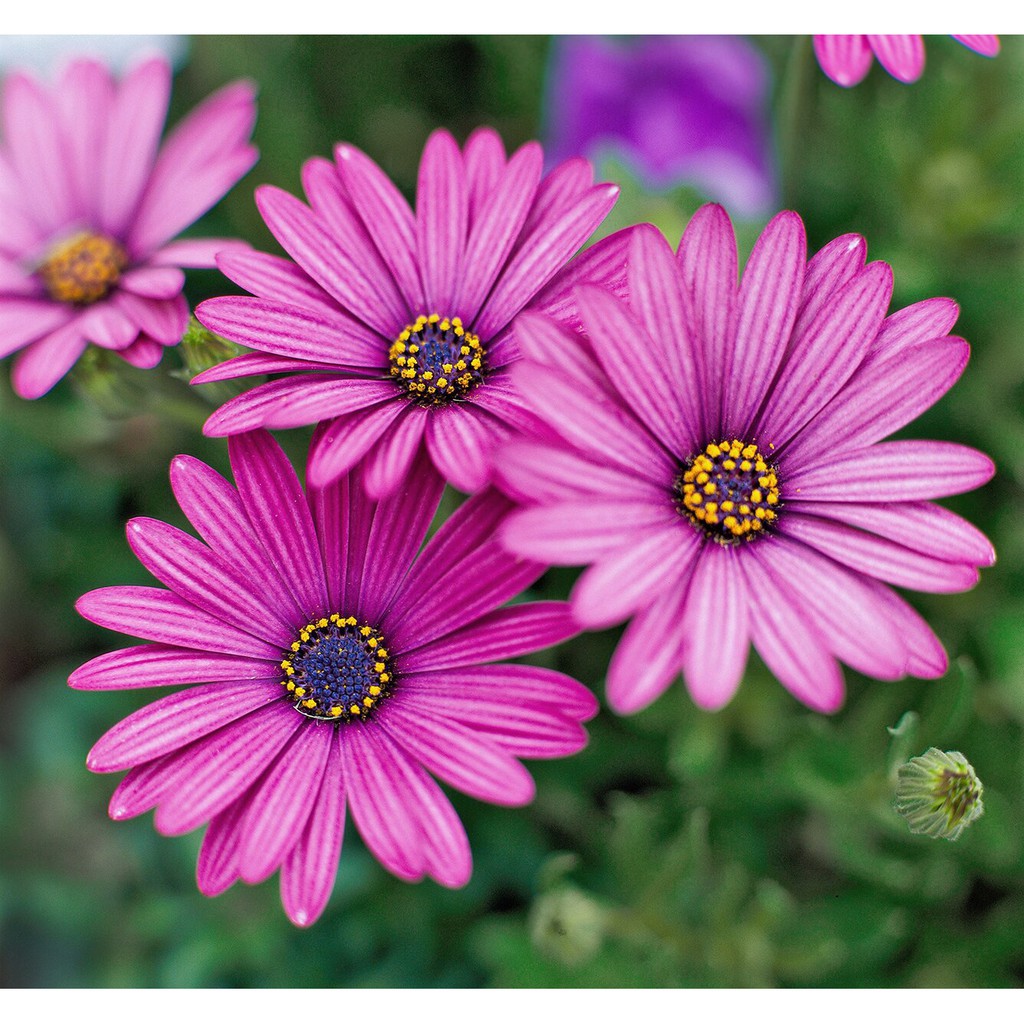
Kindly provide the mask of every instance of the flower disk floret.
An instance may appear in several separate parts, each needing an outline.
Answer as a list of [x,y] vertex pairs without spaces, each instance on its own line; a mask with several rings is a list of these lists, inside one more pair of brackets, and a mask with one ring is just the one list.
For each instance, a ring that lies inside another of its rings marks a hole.
[[233,83],[213,95],[191,113],[160,143],[171,88],[171,68],[160,58],[138,64],[118,83],[100,63],[82,60],[71,63],[52,88],[18,72],[5,79],[0,160],[0,357],[18,353],[12,372],[13,387],[22,398],[37,399],[57,384],[90,344],[112,351],[135,367],[153,367],[159,362],[165,347],[180,343],[188,322],[182,267],[213,267],[216,251],[247,246],[227,239],[172,240],[219,200],[255,163],[257,152],[249,143],[255,119],[254,87],[248,82]]
[[519,356],[507,327],[528,303],[549,311],[571,306],[571,284],[582,277],[606,282],[608,270],[620,268],[624,236],[609,238],[563,268],[610,211],[619,190],[613,185],[593,183],[592,167],[583,159],[568,160],[544,176],[541,146],[528,142],[508,158],[496,132],[480,128],[461,149],[449,132],[437,131],[427,140],[419,170],[415,212],[380,168],[353,145],[338,145],[333,163],[313,158],[302,169],[308,204],[270,185],[257,190],[257,204],[265,221],[291,260],[260,253],[228,254],[219,264],[225,274],[253,295],[214,298],[199,305],[197,316],[208,328],[254,350],[197,376],[194,384],[265,373],[282,375],[229,401],[209,418],[204,429],[211,436],[228,435],[259,427],[284,428],[328,421],[309,460],[310,483],[322,487],[358,465],[370,494],[382,498],[398,487],[414,455],[423,447],[447,481],[470,494],[489,483],[493,452],[504,440],[534,423],[513,387],[508,369]]
[[865,263],[866,242],[853,234],[835,239],[808,261],[803,223],[794,212],[780,213],[763,230],[740,281],[733,225],[720,207],[708,205],[695,214],[675,254],[655,228],[638,228],[631,238],[624,299],[596,286],[581,286],[576,299],[584,333],[572,334],[548,317],[525,312],[515,328],[524,357],[513,371],[521,393],[548,427],[545,434],[509,442],[496,462],[499,484],[524,506],[505,524],[503,539],[518,554],[563,565],[587,565],[570,598],[580,625],[597,629],[630,619],[608,669],[608,701],[620,712],[633,712],[652,702],[681,671],[696,703],[710,710],[728,703],[742,678],[750,643],[785,687],[811,708],[834,712],[844,700],[844,680],[837,659],[874,678],[937,677],[947,669],[946,652],[920,616],[886,584],[936,593],[969,589],[995,557],[990,543],[972,525],[931,501],[981,486],[994,472],[986,455],[955,443],[913,440],[881,441],[935,403],[958,379],[968,360],[968,343],[949,334],[959,311],[948,299],[929,299],[887,316],[893,273],[884,262]]
[[545,565],[512,556],[495,537],[511,502],[492,488],[466,501],[420,550],[441,498],[443,482],[423,453],[414,458],[405,484],[383,501],[369,499],[351,475],[307,493],[277,442],[262,431],[228,439],[234,486],[202,462],[180,455],[171,465],[172,488],[200,540],[158,520],[134,519],[128,525],[128,539],[139,560],[164,587],[112,586],[83,595],[76,607],[86,619],[150,642],[97,657],[72,673],[69,685],[90,691],[191,684],[142,708],[109,730],[94,746],[87,759],[94,772],[128,771],[111,798],[110,815],[119,820],[156,808],[155,825],[164,835],[182,834],[207,824],[196,871],[200,891],[215,896],[240,879],[254,885],[279,870],[282,902],[292,922],[308,926],[321,914],[333,888],[347,808],[369,849],[388,870],[411,882],[429,875],[445,886],[462,886],[472,873],[469,842],[454,809],[432,776],[485,802],[516,806],[531,801],[535,785],[518,758],[553,758],[575,753],[587,743],[582,723],[597,711],[597,700],[579,682],[553,669],[500,662],[559,643],[579,631],[565,602],[530,602],[501,607],[540,577]]

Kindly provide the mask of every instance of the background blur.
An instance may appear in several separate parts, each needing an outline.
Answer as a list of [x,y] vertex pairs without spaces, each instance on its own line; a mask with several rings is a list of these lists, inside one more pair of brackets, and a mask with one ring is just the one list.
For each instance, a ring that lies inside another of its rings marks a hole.
[[[555,763],[533,762],[537,801],[514,811],[452,795],[474,848],[475,876],[461,892],[398,881],[377,864],[349,824],[335,892],[321,920],[306,932],[287,923],[274,879],[254,889],[240,883],[213,901],[197,893],[193,870],[201,833],[167,840],[154,832],[150,816],[114,824],[105,811],[117,777],[90,775],[83,758],[102,731],[147,701],[146,693],[80,693],[66,688],[67,673],[85,659],[128,642],[78,618],[72,607],[80,593],[104,585],[152,582],[126,547],[123,523],[136,514],[185,525],[166,479],[170,457],[186,451],[227,472],[226,446],[198,432],[216,396],[191,391],[178,349],[153,372],[89,361],[40,402],[23,402],[9,391],[9,365],[0,366],[0,860],[0,984],[19,987],[176,986],[1019,986],[1024,980],[1024,453],[1024,39],[1004,37],[1002,55],[987,61],[944,37],[928,37],[926,72],[916,85],[900,85],[876,65],[864,83],[844,91],[819,72],[807,37],[750,40],[755,86],[743,101],[757,116],[774,205],[738,222],[742,258],[774,209],[792,207],[805,219],[812,251],[848,230],[867,236],[870,258],[888,260],[895,269],[894,309],[934,295],[953,296],[963,308],[957,331],[973,344],[972,363],[951,393],[903,434],[965,442],[992,454],[1000,471],[985,489],[946,502],[989,533],[1000,559],[970,594],[911,596],[951,653],[951,670],[942,681],[874,682],[849,671],[847,707],[831,718],[808,712],[753,657],[738,697],[717,715],[698,711],[678,684],[644,713],[623,720],[602,709],[584,753]],[[254,185],[267,181],[298,193],[301,161],[347,139],[370,153],[411,197],[422,143],[439,124],[462,139],[480,123],[496,126],[509,148],[551,132],[565,101],[557,96],[553,41],[544,37],[203,37],[179,42],[172,123],[214,88],[243,75],[260,83],[257,168],[189,234],[236,235],[277,253],[251,199]],[[964,751],[984,783],[985,815],[955,843],[911,835],[891,808],[893,766],[931,746]],[[708,197],[698,161],[691,180],[653,189],[635,151],[607,139],[595,146],[601,177],[622,183],[622,198],[601,233],[649,219],[675,243],[692,212]],[[541,657],[603,693],[603,672],[617,637],[610,631],[583,637]],[[635,111],[673,110],[663,77],[631,76]],[[190,300],[235,290],[213,271],[189,276]],[[535,596],[565,596],[576,572],[556,569],[541,580]],[[300,461],[308,435],[295,430],[280,437]],[[702,88],[728,90],[712,64]],[[911,710],[899,738],[886,732]]]

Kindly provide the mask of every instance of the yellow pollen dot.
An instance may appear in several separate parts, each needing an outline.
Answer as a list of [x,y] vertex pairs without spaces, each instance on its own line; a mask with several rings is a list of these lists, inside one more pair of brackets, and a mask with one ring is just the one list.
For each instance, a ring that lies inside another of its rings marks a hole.
[[722,464],[724,469],[728,470],[732,470],[736,468],[736,464],[735,460],[731,459],[727,459]]
[[[381,673],[379,677],[382,683],[386,683],[390,681],[390,675],[387,673]],[[371,694],[374,688],[371,687]]]
[[339,706],[332,706],[329,710],[329,714],[333,717],[337,717],[341,714],[343,709]]
[[381,687],[377,686],[371,686],[369,689],[369,694],[374,697],[378,696],[382,692]]
[[374,671],[378,673],[383,672],[385,668],[385,664],[382,662],[378,662],[374,664]]
[[363,703],[365,707],[372,707],[374,703],[373,699],[368,696],[363,699]]
[[362,712],[358,704],[353,704],[350,708],[350,713],[354,715],[358,715]]
[[294,693],[295,691],[296,696],[301,697],[305,695],[306,691],[304,687],[295,687]]
[[317,626],[320,628],[325,628],[328,624],[328,619],[324,618],[318,620]]

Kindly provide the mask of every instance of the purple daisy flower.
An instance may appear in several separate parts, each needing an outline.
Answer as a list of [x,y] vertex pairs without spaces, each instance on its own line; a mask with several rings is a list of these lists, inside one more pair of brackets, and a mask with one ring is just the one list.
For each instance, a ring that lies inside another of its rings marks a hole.
[[84,59],[71,63],[51,89],[23,73],[10,74],[4,84],[0,162],[0,358],[21,351],[12,371],[13,387],[24,399],[43,396],[69,371],[89,343],[113,350],[134,366],[153,367],[159,362],[164,348],[179,343],[189,320],[181,267],[212,267],[216,251],[234,243],[219,239],[170,241],[224,195],[253,166],[258,152],[248,143],[256,116],[253,85],[239,81],[215,93],[188,116],[160,146],[171,86],[171,68],[161,57],[136,66],[118,83],[102,64]]
[[662,190],[688,181],[747,216],[765,214],[774,207],[776,189],[767,110],[769,82],[765,61],[753,45],[737,37],[662,36],[628,41],[569,36],[554,41],[546,108],[549,158],[557,160],[579,155],[595,159],[604,153],[619,153],[648,186]]
[[368,847],[388,870],[410,882],[429,875],[445,886],[461,887],[471,874],[471,855],[464,829],[447,798],[428,773],[481,800],[514,807],[531,801],[535,785],[518,757],[549,758],[575,753],[587,743],[581,722],[596,713],[597,701],[585,687],[559,671],[522,664],[490,664],[555,644],[578,631],[565,602],[537,602],[498,607],[538,579],[545,566],[511,556],[495,537],[510,502],[493,488],[468,500],[419,551],[439,502],[444,483],[425,457],[414,459],[406,486],[379,503],[368,499],[350,476],[305,495],[290,462],[270,436],[261,430],[229,439],[235,487],[205,464],[183,455],[171,462],[171,483],[181,507],[205,543],[163,522],[138,518],[128,522],[128,542],[145,567],[168,589],[119,585],[90,592],[78,601],[78,612],[95,623],[153,642],[97,657],[71,674],[70,686],[91,691],[193,683],[137,711],[103,735],[87,757],[94,772],[129,770],[111,798],[110,815],[119,820],[156,808],[155,826],[163,834],[178,835],[209,822],[198,859],[198,887],[215,896],[239,879],[255,885],[279,869],[282,902],[292,922],[308,926],[320,915],[333,888],[347,806]]
[[[889,74],[901,82],[914,82],[921,76],[925,63],[924,41],[921,35],[814,35],[813,40],[814,50],[821,68],[830,79],[844,87],[853,87],[865,78],[875,56]],[[998,35],[953,35],[955,39],[973,51],[987,57],[996,57],[1000,48]]]
[[337,146],[335,164],[315,157],[303,166],[303,181],[311,206],[270,185],[257,189],[256,202],[269,228],[296,263],[262,253],[226,254],[218,263],[225,274],[254,295],[213,298],[201,304],[196,314],[206,327],[255,350],[196,376],[195,383],[266,373],[286,374],[229,401],[209,418],[203,432],[216,437],[261,427],[287,428],[330,420],[310,456],[309,483],[319,488],[338,478],[363,459],[364,482],[372,496],[383,497],[397,487],[415,454],[424,445],[443,476],[462,491],[475,492],[488,482],[494,448],[531,419],[511,385],[508,368],[518,354],[506,327],[531,300],[550,311],[566,306],[573,283],[586,275],[601,280],[604,267],[620,267],[623,238],[616,235],[590,250],[556,281],[551,280],[606,216],[618,194],[615,185],[593,185],[591,165],[581,159],[569,160],[542,179],[542,150],[529,142],[507,159],[496,132],[481,128],[470,137],[463,151],[447,131],[436,131],[427,142],[420,165],[415,214],[384,172],[362,152],[347,144]]
[[858,235],[841,236],[807,261],[803,221],[793,212],[777,214],[758,239],[739,285],[732,223],[718,205],[698,210],[675,254],[655,228],[635,231],[628,260],[628,303],[598,287],[580,287],[577,303],[588,340],[584,347],[544,316],[523,314],[516,331],[525,356],[514,372],[522,393],[553,431],[546,439],[511,441],[498,462],[498,479],[527,508],[510,516],[502,537],[517,554],[558,564],[590,564],[571,593],[572,608],[582,626],[599,629],[632,617],[609,667],[608,696],[613,709],[629,713],[648,705],[682,672],[695,702],[709,710],[728,703],[740,682],[751,641],[770,670],[797,698],[816,710],[835,711],[844,699],[844,682],[836,658],[874,678],[938,677],[947,669],[946,653],[923,619],[887,585],[948,593],[972,587],[995,553],[975,527],[929,500],[977,488],[991,477],[994,467],[986,455],[954,443],[916,440],[880,441],[931,406],[958,378],[968,361],[968,343],[948,334],[959,311],[950,299],[933,298],[886,316],[892,290],[892,269],[882,261],[865,264],[866,244]]

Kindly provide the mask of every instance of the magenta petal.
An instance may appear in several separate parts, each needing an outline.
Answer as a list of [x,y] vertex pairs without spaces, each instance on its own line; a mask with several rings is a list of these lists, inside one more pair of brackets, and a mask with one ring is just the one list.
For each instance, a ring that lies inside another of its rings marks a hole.
[[995,553],[989,540],[972,524],[944,508],[929,502],[865,503],[796,501],[790,507],[795,511],[833,519],[871,532],[926,555],[950,561],[962,561],[978,566],[989,566],[995,563]]
[[736,240],[732,225],[724,209],[716,204],[707,204],[695,213],[681,239],[677,255],[684,284],[690,295],[696,335],[705,339],[706,350],[704,354],[706,395],[705,402],[706,427],[712,434],[721,427],[721,413],[722,391],[734,332],[737,301],[738,265]]
[[282,302],[245,296],[226,296],[208,300],[198,307],[197,316],[206,327],[239,343],[263,352],[325,363],[380,368],[386,364],[387,344],[380,336],[341,312],[328,313]]
[[744,577],[738,563],[748,552],[708,542],[702,548],[687,595],[680,632],[692,640],[683,648],[683,669],[686,685],[695,703],[706,710],[716,710],[729,703],[739,686],[747,660],[749,645],[749,605]]
[[132,344],[139,335],[139,328],[129,316],[112,303],[97,303],[84,310],[78,320],[79,329],[87,340],[97,345],[114,350],[123,350]]
[[178,753],[169,772],[174,783],[163,794],[155,816],[156,829],[166,835],[179,835],[191,831],[230,804],[254,783],[292,736],[306,721],[286,702],[279,700],[228,724],[218,731],[191,744]]
[[827,648],[840,659],[859,671],[876,678],[893,680],[902,677],[906,672],[907,650],[896,624],[877,597],[876,586],[873,581],[847,569],[810,548],[787,537],[770,545],[759,546],[751,555],[759,564],[761,571],[771,574],[790,605],[797,607],[826,643]]
[[187,534],[159,521],[139,518],[130,521],[127,530],[129,543],[142,564],[158,579],[181,597],[217,617],[228,616],[230,621],[242,624],[268,641],[289,644],[293,638],[290,618],[280,613],[280,598],[258,592],[258,582],[248,578],[234,565]]
[[381,499],[394,492],[402,483],[416,454],[420,450],[430,414],[423,408],[406,403],[404,414],[399,417],[383,437],[378,445],[370,450],[364,461],[363,480],[368,495],[373,499]]
[[349,145],[339,145],[335,150],[336,161],[344,184],[363,222],[400,288],[410,311],[422,309],[426,299],[415,260],[415,218],[406,201],[397,188],[377,165],[357,148]]
[[798,310],[806,261],[806,241],[803,223],[798,215],[789,210],[775,216],[757,240],[743,274],[736,314],[736,329],[731,355],[727,353],[725,382],[724,429],[726,435],[744,437],[770,385],[784,354]]
[[[225,251],[218,256],[217,266],[231,280],[260,298],[303,309],[307,315],[316,314],[335,319],[340,315],[337,303],[290,260],[260,252],[245,249]],[[196,313],[201,321],[207,303],[200,303]]]
[[461,272],[468,231],[468,196],[465,170],[462,155],[453,137],[445,130],[436,130],[427,140],[419,167],[416,204],[417,251],[422,281],[431,311],[443,314],[450,306]]
[[921,554],[882,538],[828,519],[820,519],[789,511],[779,527],[786,535],[803,541],[839,562],[866,574],[896,585],[927,592],[946,593],[968,590],[978,582],[978,572],[975,567],[961,563],[952,563]]
[[97,656],[76,669],[69,678],[71,688],[90,690],[103,690],[230,681],[257,682],[280,677],[277,662],[258,658],[193,651],[159,644],[150,644],[117,650]]
[[461,403],[433,410],[426,421],[426,443],[432,459],[444,477],[455,487],[467,493],[476,493],[486,486],[491,477],[493,452],[510,436],[511,430],[507,425],[469,403]]
[[948,298],[931,298],[913,304],[895,312],[885,319],[880,330],[876,344],[866,361],[890,356],[899,350],[926,342],[932,342],[945,337],[955,324],[959,316],[959,306]]
[[[683,273],[663,235],[642,224],[634,231],[630,247],[628,276],[631,308],[645,328],[634,338],[625,335],[612,339],[608,324],[596,309],[586,322],[597,354],[610,378],[660,437],[672,439],[676,451],[688,451],[709,435],[708,418],[704,405],[704,381],[707,377],[702,348],[688,336],[694,319],[684,292]],[[648,352],[651,363],[637,359],[637,344]],[[606,298],[605,310],[625,308]],[[619,363],[613,366],[608,354],[615,349],[619,355]],[[618,320],[620,329],[627,327],[620,313]],[[638,393],[649,387],[650,399]],[[631,372],[622,372],[624,367],[631,367]]]
[[320,223],[330,236],[336,248],[342,251],[345,263],[350,272],[359,276],[361,291],[372,290],[374,297],[373,309],[366,312],[379,323],[393,326],[408,323],[410,311],[388,268],[346,194],[337,168],[332,162],[319,158],[312,158],[304,163],[302,169],[303,186]]
[[208,436],[225,436],[262,428],[282,429],[315,423],[321,420],[365,411],[368,407],[379,408],[379,403],[397,404],[398,391],[390,381],[333,375],[304,375],[272,380],[230,400],[213,413],[204,424],[203,432]]
[[119,771],[172,752],[273,701],[280,699],[281,689],[275,684],[236,683],[197,686],[163,697],[133,713],[106,732],[91,749],[86,760],[89,769],[96,772]]
[[[484,193],[473,220],[466,247],[465,272],[456,283],[452,307],[460,311],[464,320],[469,323],[474,321],[501,268],[504,264],[522,228],[539,183],[542,170],[543,157],[540,147],[534,143],[527,143],[514,154],[506,168],[502,167],[500,180]],[[469,143],[467,143],[466,162],[469,170]],[[470,171],[471,189],[475,179]]]
[[557,271],[583,244],[605,217],[615,203],[619,191],[617,186],[604,185],[595,187],[568,208],[562,208],[557,217],[539,226],[521,242],[484,306],[474,328],[483,340],[491,338],[513,318],[550,280]]
[[[553,564],[575,565],[607,557],[624,549],[631,549],[640,531],[661,533],[679,526],[679,515],[667,499],[661,502],[591,498],[584,496],[576,500],[546,504],[513,512],[500,534],[503,543],[518,554]],[[680,540],[685,542],[687,534],[680,534]]]
[[990,480],[996,468],[984,453],[951,442],[907,440],[881,443],[843,454],[821,453],[814,463],[801,468],[783,478],[784,493],[807,500],[828,501],[877,501],[881,499],[896,501],[928,500],[973,490]]
[[[262,594],[283,623],[303,616],[290,597],[260,538],[251,529],[241,499],[232,485],[213,469],[191,456],[181,455],[172,460],[170,478],[175,497],[190,522],[205,542],[245,578],[250,591]],[[245,632],[259,632],[258,620],[241,619],[235,622],[236,627]],[[278,631],[266,638],[276,644],[289,643],[293,638],[288,631]]]
[[4,357],[31,342],[68,324],[76,314],[68,306],[44,299],[26,298],[11,298],[4,296],[0,298],[0,357]]
[[[687,339],[675,335],[666,345],[665,339],[651,337],[620,300],[604,290],[583,286],[577,293],[581,314],[599,361],[629,408],[645,425],[653,436],[658,438],[673,452],[691,452],[703,435],[701,425],[703,417],[698,397],[693,408],[690,397],[700,394],[698,371],[692,359],[684,361],[679,353],[688,346]],[[651,254],[645,252],[636,274],[664,262]],[[637,349],[650,355],[649,361],[636,359]],[[669,270],[675,269],[669,249],[665,254]],[[636,232],[634,238],[641,241],[647,233]]]
[[313,488],[323,488],[350,471],[384,433],[392,422],[405,410],[407,404],[397,399],[383,402],[339,416],[315,438],[307,466],[307,485]]
[[475,224],[481,215],[481,209],[488,196],[492,194],[506,166],[504,145],[499,135],[494,129],[484,126],[474,130],[467,139],[464,149],[464,156],[469,192],[471,224]]
[[534,602],[528,604],[498,609],[451,635],[430,642],[412,651],[403,651],[401,661],[403,672],[420,672],[432,669],[444,669],[484,664],[529,653],[559,644],[580,631],[567,602]]
[[461,791],[484,801],[505,806],[520,806],[532,801],[535,791],[532,778],[523,766],[494,742],[461,723],[434,714],[417,702],[414,709],[406,702],[400,704],[396,698],[389,703],[379,719],[380,726],[393,742],[443,781]]
[[1000,52],[1000,44],[998,36],[994,35],[952,35],[954,39],[975,52],[986,57],[995,57]]
[[862,361],[884,318],[892,292],[892,270],[886,263],[874,263],[833,295],[804,333],[795,335],[767,407],[756,423],[753,432],[763,446],[766,441],[780,446],[791,437],[839,392]]
[[921,35],[868,35],[867,40],[879,62],[892,76],[903,82],[909,83],[917,80],[923,71],[925,60],[924,44]]
[[513,380],[526,399],[548,423],[572,445],[596,456],[599,462],[608,462],[628,472],[642,471],[651,478],[670,477],[677,469],[677,462],[624,407],[598,392],[587,394],[567,375],[550,367],[542,367],[525,360],[515,364],[512,370]]
[[284,579],[308,621],[326,612],[327,592],[323,566],[313,523],[303,490],[291,463],[274,439],[264,432],[253,432],[228,438],[228,451],[239,494],[254,532],[261,537],[272,562],[285,568]]
[[605,628],[623,620],[636,611],[651,603],[651,596],[672,585],[682,575],[687,564],[697,556],[702,547],[702,535],[688,524],[677,521],[669,528],[636,536],[634,541],[602,558],[585,570],[571,592],[572,609],[577,619],[587,630]]
[[144,266],[127,271],[121,276],[118,283],[119,287],[145,298],[168,299],[173,297],[184,289],[185,277],[183,271],[175,267],[165,266]]
[[276,659],[279,653],[278,649],[197,608],[171,592],[156,588],[135,586],[113,586],[92,591],[79,598],[75,607],[82,616],[99,625],[151,641],[223,654]]
[[150,810],[155,807],[164,794],[174,783],[172,770],[176,756],[176,752],[133,768],[127,773],[115,789],[109,802],[108,813],[113,820],[123,820],[137,816]]
[[281,866],[280,889],[283,906],[290,919],[301,928],[311,925],[323,912],[334,886],[342,845],[345,821],[346,797],[340,741],[336,730],[318,794],[309,794],[315,807],[299,840],[286,856]]
[[395,798],[400,801],[419,833],[417,843],[421,847],[425,871],[446,887],[457,888],[468,882],[472,869],[472,860],[468,841],[462,824],[447,798],[436,784],[419,766],[408,759],[401,750],[384,740],[380,731],[367,732],[368,745],[376,746],[379,754],[387,750],[386,759],[382,765],[394,779]]
[[141,330],[163,344],[172,345],[177,344],[183,336],[188,323],[189,307],[183,296],[179,295],[169,299],[156,299],[144,298],[126,291],[118,291],[113,294],[112,300],[116,306],[138,325]]
[[307,372],[330,374],[336,373],[338,366],[325,363],[292,359],[286,357],[254,352],[249,352],[229,359],[196,375],[189,383],[197,385],[249,376],[282,373],[289,374]]
[[826,713],[834,712],[842,705],[845,694],[842,672],[819,638],[806,623],[799,608],[794,607],[791,596],[780,589],[771,574],[759,572],[756,565],[745,559],[738,563],[745,572],[750,613],[749,622],[754,645],[770,670],[795,697],[812,709]]
[[599,705],[593,693],[575,679],[556,670],[521,664],[502,664],[485,666],[449,667],[429,672],[415,672],[406,677],[415,708],[423,701],[455,694],[454,700],[465,698],[496,706],[534,707],[581,722],[591,719],[597,713]]
[[864,269],[867,249],[866,241],[857,234],[846,234],[830,241],[810,259],[806,270],[800,308],[793,330],[794,337],[801,334],[814,320],[833,295],[851,281]]
[[240,798],[212,818],[205,832],[197,860],[196,877],[198,889],[206,896],[216,896],[223,892],[239,879],[238,866],[238,856],[241,839],[239,825],[247,805],[245,798]]
[[886,586],[873,580],[867,580],[875,591],[877,604],[884,614],[890,617],[908,652],[906,673],[922,678],[938,678],[944,675],[948,668],[948,657],[939,640],[924,620],[908,603]]
[[76,319],[32,344],[22,352],[15,362],[12,372],[12,386],[19,396],[26,399],[38,398],[49,392],[68,372],[85,349],[87,344]]
[[865,35],[814,35],[813,40],[814,50],[822,70],[836,83],[844,87],[856,86],[866,75],[873,60],[872,52]]
[[586,745],[587,733],[577,721],[559,713],[555,707],[509,702],[500,691],[487,697],[471,696],[443,681],[420,688],[418,677],[406,677],[404,683],[435,712],[459,721],[484,734],[509,753],[517,757],[544,758],[562,757],[576,753]]
[[657,503],[662,493],[657,485],[620,470],[582,456],[568,449],[519,438],[511,440],[502,447],[496,459],[495,475],[503,490],[520,501],[546,504],[591,495],[618,499],[641,498],[646,502]]
[[418,881],[425,873],[423,838],[417,823],[410,813],[404,794],[396,785],[395,751],[388,737],[374,739],[370,730],[350,729],[341,737],[348,798],[353,820],[366,845],[385,868],[406,881]]
[[169,103],[171,83],[171,68],[163,58],[147,60],[129,71],[118,86],[107,125],[102,150],[99,154],[100,172],[98,179],[98,216],[104,232],[114,237],[124,237],[152,170]]
[[943,338],[895,350],[882,358],[867,361],[858,369],[842,391],[785,447],[786,458],[796,464],[813,459],[824,448],[833,451],[870,445],[910,422],[936,402],[959,378],[967,364],[969,351],[967,343],[958,338]]
[[311,725],[297,731],[273,765],[247,797],[247,810],[239,827],[242,837],[238,857],[239,876],[249,884],[258,884],[274,872],[298,841],[311,814],[319,810],[306,796],[319,790],[331,749],[334,730],[329,726]]
[[139,335],[132,343],[116,352],[119,357],[133,366],[144,369],[150,369],[159,364],[166,346],[145,335]]
[[249,253],[251,249],[248,243],[237,239],[225,238],[208,238],[200,239],[190,238],[176,241],[163,246],[151,255],[148,261],[149,267],[194,268],[215,268],[218,264],[218,257],[225,257],[233,253]]
[[607,698],[612,709],[620,714],[629,714],[645,708],[664,692],[681,670],[686,639],[681,627],[689,580],[687,575],[635,616],[628,625],[611,659],[607,677]]
[[310,209],[290,194],[273,186],[261,186],[256,193],[257,205],[268,226],[282,245],[306,273],[338,301],[343,308],[386,337],[394,336],[404,326],[382,311],[373,281],[355,264],[347,252],[327,232]]

